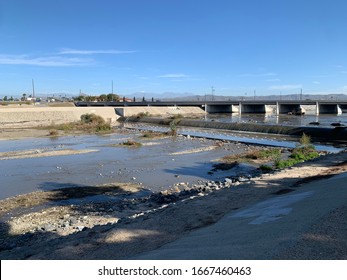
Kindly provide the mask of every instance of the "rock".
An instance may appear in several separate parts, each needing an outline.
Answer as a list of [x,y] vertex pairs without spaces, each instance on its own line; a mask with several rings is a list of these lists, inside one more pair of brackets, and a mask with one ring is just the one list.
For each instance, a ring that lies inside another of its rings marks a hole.
[[239,177],[238,180],[240,182],[247,182],[251,179],[243,177]]
[[229,184],[232,184],[232,179],[228,178],[225,178],[225,182]]
[[51,231],[55,230],[55,226],[51,224],[47,224],[43,226],[42,230],[47,231]]
[[75,225],[79,222],[78,221],[76,218],[72,217],[71,219],[70,217],[69,224],[70,226]]
[[132,180],[136,180],[136,177],[132,177]]
[[65,220],[69,218],[70,216],[70,214],[66,214],[63,216]]
[[78,226],[75,228],[79,231],[82,231],[86,229],[86,227],[84,226]]

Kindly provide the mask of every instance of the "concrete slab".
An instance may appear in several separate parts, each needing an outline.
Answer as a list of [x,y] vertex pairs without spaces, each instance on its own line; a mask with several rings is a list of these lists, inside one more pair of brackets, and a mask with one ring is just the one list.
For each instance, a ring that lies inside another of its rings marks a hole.
[[277,253],[295,243],[302,233],[324,216],[336,208],[347,204],[347,172],[329,179],[309,183],[291,193],[272,198],[229,214],[213,225],[199,229],[176,241],[165,245],[156,250],[140,254],[131,259],[151,259],[231,259],[271,259]]

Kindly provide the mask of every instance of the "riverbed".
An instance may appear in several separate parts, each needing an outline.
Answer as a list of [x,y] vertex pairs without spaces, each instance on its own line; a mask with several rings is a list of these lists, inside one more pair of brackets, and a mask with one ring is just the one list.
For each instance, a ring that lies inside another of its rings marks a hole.
[[[141,131],[131,129],[121,133],[116,132],[108,135],[88,135],[21,139],[5,141],[0,141],[0,154],[7,155],[0,158],[1,165],[0,176],[1,181],[0,200],[5,198],[40,190],[50,190],[74,186],[91,186],[115,182],[122,183],[130,182],[155,192],[170,188],[176,184],[186,185],[197,183],[201,180],[221,180],[223,175],[217,172],[209,174],[215,160],[229,154],[241,153],[250,149],[250,145],[232,142],[221,144],[217,146],[215,140],[183,136],[145,139]],[[118,145],[130,139],[135,140],[142,144],[138,147],[130,147]],[[14,154],[19,156],[14,157],[7,157]],[[70,154],[65,152],[70,150]]]

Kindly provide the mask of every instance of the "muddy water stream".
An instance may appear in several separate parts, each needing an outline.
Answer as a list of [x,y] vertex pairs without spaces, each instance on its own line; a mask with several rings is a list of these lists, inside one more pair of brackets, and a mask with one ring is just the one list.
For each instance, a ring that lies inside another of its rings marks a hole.
[[[244,152],[248,149],[250,144],[290,147],[294,147],[298,140],[287,137],[270,137],[266,135],[247,133],[233,133],[225,131],[206,130],[191,128],[180,129],[178,132],[187,136],[180,136],[146,140],[139,129],[147,129],[159,131],[168,131],[167,127],[145,125],[141,124],[127,124],[132,127],[126,134],[118,133],[102,136],[91,135],[49,138],[37,138],[17,140],[0,141],[0,152],[35,150],[46,150],[57,151],[65,149],[79,150],[88,149],[94,151],[83,154],[0,160],[0,199],[39,190],[49,190],[66,187],[77,186],[91,186],[109,183],[135,183],[153,191],[157,191],[169,188],[175,184],[186,183],[194,184],[201,180],[224,180],[225,176],[232,176],[241,171],[245,172],[248,167],[244,166],[242,170],[233,170],[210,173],[208,172],[212,169],[213,161],[226,155]],[[141,147],[124,147],[116,145],[130,139],[143,143]],[[340,149],[325,145],[317,145],[318,149],[337,153]],[[213,139],[234,141],[217,148]],[[190,136],[196,136],[202,138],[194,138]]]
[[[242,152],[247,149],[247,145],[231,143],[220,147],[215,147],[215,142],[207,139],[189,139],[182,137],[144,140],[141,133],[130,131],[127,135],[117,133],[105,136],[86,136],[50,138],[44,138],[4,141],[0,141],[0,152],[32,150],[33,149],[48,149],[52,150],[71,149],[75,150],[86,149],[91,149],[96,151],[84,154],[0,160],[1,167],[0,172],[0,199],[39,190],[47,190],[75,186],[88,186],[100,184],[119,182],[130,182],[140,184],[144,187],[154,191],[165,189],[177,183],[186,182],[194,183],[200,180],[216,180],[220,175],[216,173],[212,175],[208,174],[212,167],[212,161],[227,154]],[[141,142],[142,146],[137,148],[129,147],[113,146],[129,139],[134,139]]]

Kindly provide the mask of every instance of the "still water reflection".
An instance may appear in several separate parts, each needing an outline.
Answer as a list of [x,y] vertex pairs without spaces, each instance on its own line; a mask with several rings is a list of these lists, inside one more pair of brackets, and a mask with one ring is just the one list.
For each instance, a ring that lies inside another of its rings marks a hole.
[[347,113],[344,113],[340,115],[318,115],[320,116],[312,115],[305,115],[301,116],[287,115],[255,114],[241,114],[243,115],[235,114],[208,114],[206,117],[207,120],[211,120],[223,122],[252,122],[257,123],[286,125],[299,126],[314,126],[318,124],[311,124],[318,122],[320,127],[331,127],[331,124],[339,122],[347,127]]

